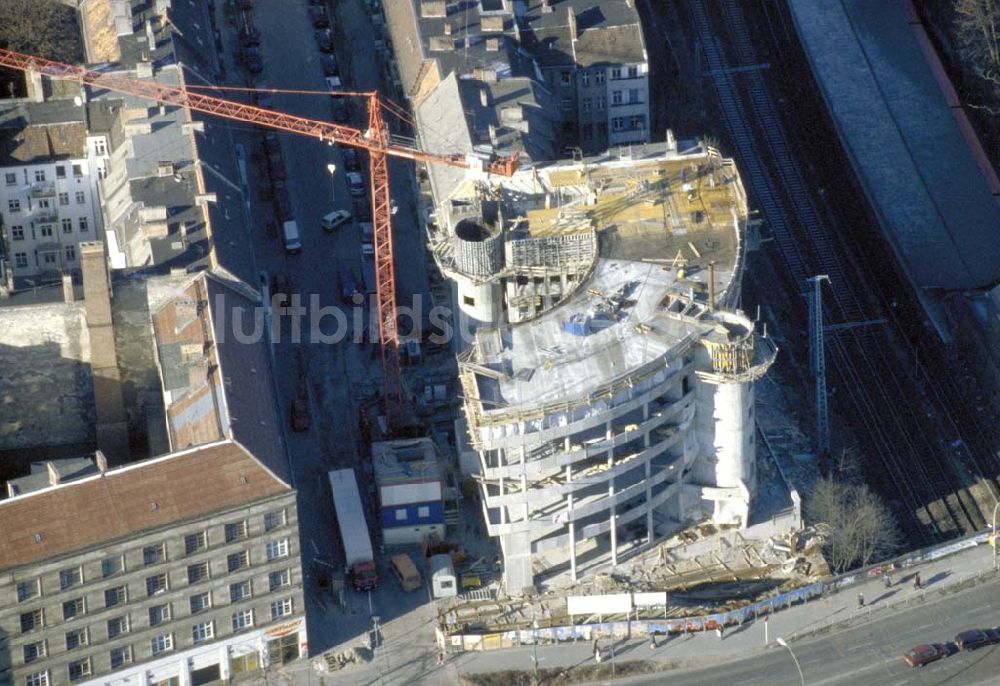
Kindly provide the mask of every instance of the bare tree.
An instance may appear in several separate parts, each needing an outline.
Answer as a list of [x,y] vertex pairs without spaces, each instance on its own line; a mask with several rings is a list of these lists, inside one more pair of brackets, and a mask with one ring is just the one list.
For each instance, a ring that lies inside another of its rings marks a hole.
[[813,487],[806,504],[807,515],[814,522],[827,524],[828,532],[823,546],[828,563],[833,571],[840,572],[859,566],[864,566],[889,556],[899,545],[900,535],[893,515],[879,498],[864,484],[840,482],[826,476]]
[[955,0],[956,27],[961,47],[962,56],[975,73],[996,85],[1000,82],[1000,0]]
[[82,61],[81,39],[74,8],[54,0],[1,0],[0,5],[0,24],[4,46],[13,50],[34,54],[51,59],[75,63]]

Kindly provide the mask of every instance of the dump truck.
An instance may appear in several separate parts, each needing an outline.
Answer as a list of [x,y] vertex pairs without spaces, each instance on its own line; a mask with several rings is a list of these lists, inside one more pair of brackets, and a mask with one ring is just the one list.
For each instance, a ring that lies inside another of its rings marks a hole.
[[391,559],[391,567],[393,572],[397,577],[403,590],[407,592],[419,589],[422,585],[422,580],[420,574],[408,553],[394,555]]
[[354,469],[331,470],[328,475],[348,575],[355,591],[367,591],[375,589],[378,583],[378,577],[367,523],[354,471]]

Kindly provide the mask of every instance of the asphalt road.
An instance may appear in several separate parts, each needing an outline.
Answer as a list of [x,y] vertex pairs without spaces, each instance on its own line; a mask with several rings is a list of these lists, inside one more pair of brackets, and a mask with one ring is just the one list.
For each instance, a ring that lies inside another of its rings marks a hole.
[[[910,668],[901,658],[901,653],[918,644],[951,641],[956,634],[965,629],[1000,626],[1000,581],[993,581],[955,595],[944,595],[939,601],[890,615],[869,624],[810,640],[804,639],[789,644],[799,662],[806,686],[895,686],[994,685],[1000,682],[1000,644],[969,653],[958,653],[921,668]],[[759,684],[771,686],[794,686],[801,683],[795,664],[788,650],[772,643],[767,652],[747,659],[730,662],[706,669],[678,671],[614,683],[641,685],[702,686],[706,684]]]

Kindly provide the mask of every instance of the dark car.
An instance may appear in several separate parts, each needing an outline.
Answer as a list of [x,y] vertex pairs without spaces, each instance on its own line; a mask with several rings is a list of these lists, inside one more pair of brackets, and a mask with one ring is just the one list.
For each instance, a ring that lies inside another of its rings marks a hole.
[[280,155],[281,149],[280,140],[279,140],[275,131],[268,131],[264,137],[264,148],[269,157],[274,154]]
[[331,110],[331,116],[333,120],[339,123],[344,123],[350,120],[350,110],[346,98],[342,97],[336,97],[332,99]]
[[257,89],[252,92],[252,101],[255,106],[264,109],[273,109],[273,101],[271,93],[265,90]]
[[320,51],[326,53],[333,53],[333,46],[332,39],[328,31],[317,31],[314,35],[317,45]]
[[300,395],[294,399],[291,408],[291,426],[294,431],[299,432],[308,430],[310,425],[310,420],[307,397]]
[[352,198],[353,211],[352,213],[357,223],[372,223],[372,215],[371,208],[366,195],[356,197]]
[[941,644],[921,644],[907,651],[903,655],[904,660],[910,667],[920,667],[940,659],[948,655],[947,647]]
[[361,171],[361,162],[359,152],[353,148],[344,148],[342,151],[342,157],[344,166],[347,171]]
[[270,293],[272,296],[276,294],[288,295],[290,291],[288,278],[283,274],[279,272],[276,272],[271,274],[270,287]]
[[322,6],[309,6],[309,16],[312,23],[315,28],[327,28],[330,24],[326,9]]
[[323,54],[320,60],[324,76],[328,77],[339,75],[339,65],[336,58],[333,54]]
[[969,651],[992,644],[994,642],[992,637],[985,631],[978,629],[970,629],[962,632],[956,635],[954,641],[960,651]]
[[274,192],[274,200],[276,212],[280,222],[290,221],[293,217],[293,213],[290,198],[287,189],[283,188],[277,188]]
[[254,46],[248,46],[243,49],[242,55],[243,57],[243,63],[249,72],[253,74],[257,74],[261,72],[263,68],[263,62],[258,48]]

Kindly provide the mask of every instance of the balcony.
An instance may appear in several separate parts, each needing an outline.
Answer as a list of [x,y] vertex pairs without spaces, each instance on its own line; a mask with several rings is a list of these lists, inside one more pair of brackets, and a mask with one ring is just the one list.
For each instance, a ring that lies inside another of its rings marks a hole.
[[56,191],[54,182],[36,182],[31,185],[30,194],[31,198],[35,199],[40,198],[56,197]]
[[58,219],[58,213],[56,207],[40,207],[36,206],[30,213],[30,215],[33,225],[52,223],[55,223]]

